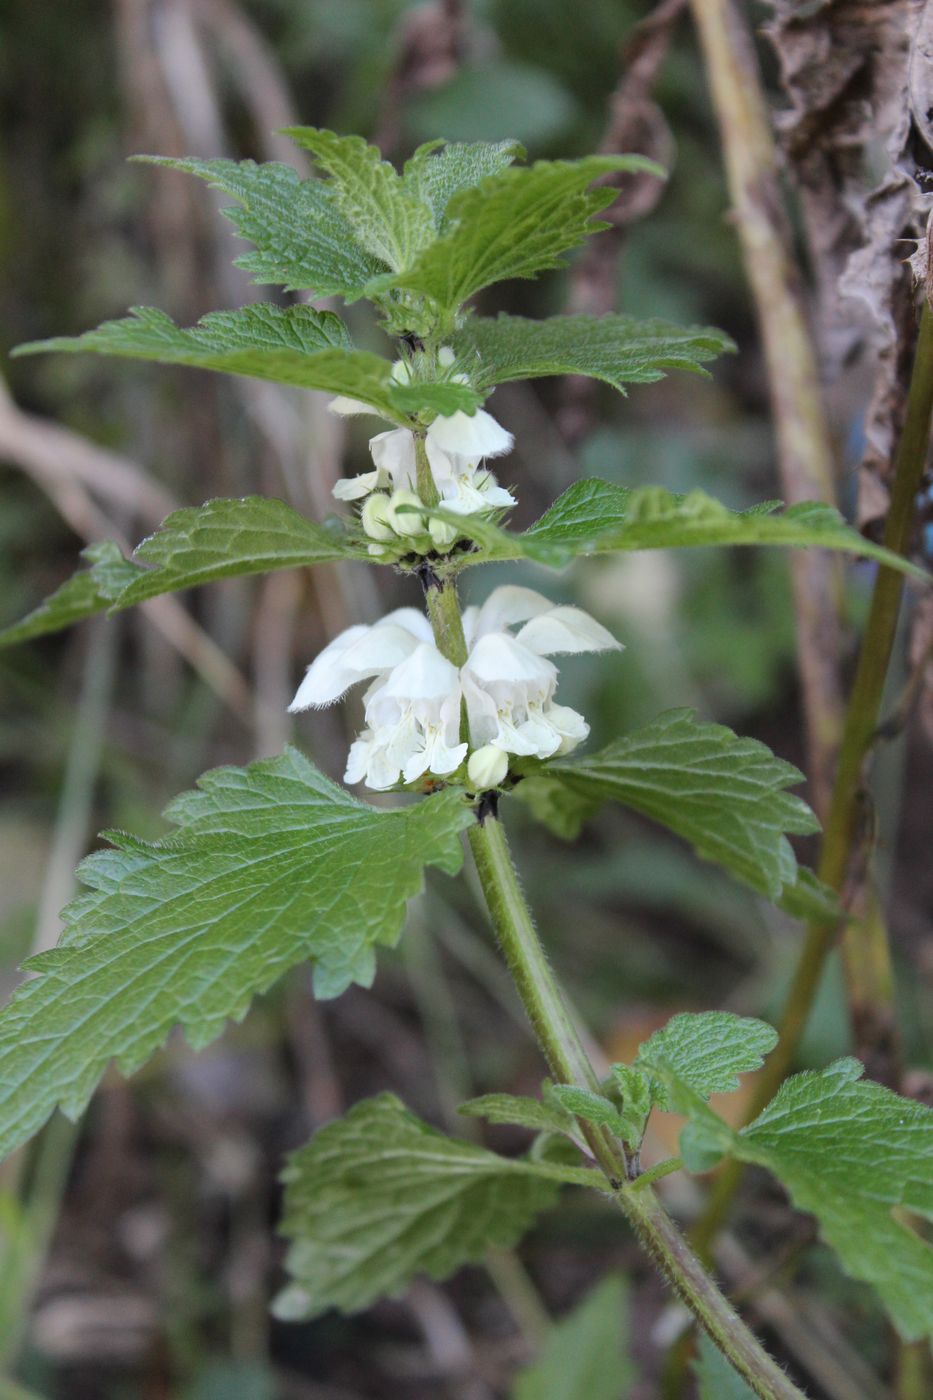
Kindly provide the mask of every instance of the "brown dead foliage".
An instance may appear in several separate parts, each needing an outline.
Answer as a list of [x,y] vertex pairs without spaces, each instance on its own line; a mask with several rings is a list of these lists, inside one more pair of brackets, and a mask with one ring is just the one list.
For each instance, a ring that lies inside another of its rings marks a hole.
[[926,279],[927,220],[933,203],[933,3],[929,0],[771,0],[775,16],[767,31],[776,53],[789,106],[777,119],[785,150],[799,188],[817,289],[817,331],[828,379],[858,354],[877,371],[865,425],[865,445],[860,484],[859,518],[864,526],[884,514],[887,501],[886,483],[902,421],[915,324],[914,272]]

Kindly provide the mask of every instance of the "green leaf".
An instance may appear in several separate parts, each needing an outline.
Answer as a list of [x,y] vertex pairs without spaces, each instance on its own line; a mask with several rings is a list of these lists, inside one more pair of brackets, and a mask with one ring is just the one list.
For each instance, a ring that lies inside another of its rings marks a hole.
[[141,542],[134,554],[153,568],[145,568],[126,560],[112,541],[83,551],[93,567],[75,575],[27,618],[0,633],[0,648],[64,627],[106,608],[114,612],[164,593],[177,591],[224,578],[304,566],[347,557],[367,557],[364,546],[355,545],[338,521],[331,526],[312,523],[281,500],[259,496],[230,500],[213,500],[200,507],[174,511],[155,534]]
[[636,1067],[648,1071],[660,1081],[653,1091],[654,1102],[663,1109],[679,1109],[681,1091],[684,1087],[705,1100],[713,1094],[734,1092],[739,1086],[738,1074],[760,1070],[765,1058],[777,1044],[778,1036],[774,1028],[762,1021],[725,1012],[679,1013],[640,1046],[635,1063]]
[[382,160],[379,150],[358,135],[341,136],[330,130],[301,126],[287,128],[283,131],[299,146],[311,153],[317,165],[331,177],[329,184],[337,208],[350,223],[360,244],[371,254],[397,272],[406,269],[416,253],[430,243],[435,234],[434,216],[429,205],[405,183],[391,164]]
[[466,1116],[482,1118],[491,1123],[521,1126],[536,1132],[553,1132],[573,1135],[576,1127],[572,1113],[565,1111],[558,1100],[547,1102],[538,1099],[501,1093],[494,1093],[475,1098],[460,1105],[457,1112]]
[[777,903],[782,910],[792,917],[803,921],[830,922],[840,919],[844,912],[837,893],[823,882],[808,868],[800,866],[795,884],[786,887]]
[[597,1285],[575,1309],[552,1327],[539,1359],[517,1377],[511,1400],[625,1400],[637,1378],[630,1357],[628,1289],[622,1279],[610,1276]]
[[354,981],[368,986],[374,974],[376,946],[396,943],[408,900],[421,889],[426,864],[455,874],[463,858],[458,835],[474,817],[453,789],[401,810],[375,809],[330,782],[293,748],[278,758],[206,773],[195,790],[176,799],[166,813],[178,829],[152,844],[109,832],[114,848],[90,856],[78,870],[87,890],[63,912],[64,932],[58,947],[29,960],[35,976],[23,984],[0,1015],[0,1154],[5,1154],[36,1130],[57,1104],[72,1117],[82,1110],[111,1059],[125,1075],[134,1072],[180,1024],[194,1048],[202,1048],[293,964],[311,960],[317,996],[335,997]]
[[462,190],[472,188],[525,156],[524,148],[516,141],[507,140],[499,142],[445,143],[430,141],[419,147],[405,165],[402,178],[406,187],[419,200],[430,208],[436,228],[442,233],[450,223],[446,213],[451,199]]
[[451,198],[448,209],[451,228],[422,251],[407,271],[379,285],[379,291],[391,286],[427,295],[444,308],[454,309],[481,288],[512,278],[527,278],[560,265],[560,256],[606,225],[593,221],[593,216],[618,196],[618,189],[608,186],[586,189],[598,177],[621,171],[646,170],[660,174],[659,167],[639,156],[594,156],[573,162],[539,162],[529,167],[511,167],[485,180],[477,188],[462,190]]
[[933,1220],[933,1110],[917,1101],[903,1098],[880,1085],[860,1079],[864,1069],[857,1060],[844,1059],[820,1072],[800,1073],[786,1081],[760,1117],[732,1138],[734,1156],[769,1169],[785,1186],[796,1208],[816,1215],[822,1235],[852,1277],[873,1285],[899,1331],[909,1341],[933,1336],[933,1249],[901,1212]]
[[398,419],[390,394],[391,363],[376,355],[351,349],[340,318],[303,306],[283,309],[264,302],[235,311],[211,313],[190,329],[179,328],[165,313],[154,308],[135,307],[128,318],[104,323],[98,328],[76,337],[59,337],[18,346],[14,355],[51,352],[91,352],[232,373],[361,398],[385,416]]
[[720,1352],[705,1333],[701,1333],[699,1340],[699,1354],[694,1366],[699,1392],[699,1400],[755,1400],[754,1392]]
[[700,490],[681,496],[656,486],[628,488],[590,477],[572,485],[528,531],[518,535],[475,517],[461,517],[461,529],[481,547],[463,559],[466,564],[521,558],[559,568],[578,556],[647,549],[721,545],[772,545],[788,547],[820,547],[848,552],[886,564],[906,574],[928,581],[930,576],[901,557],[861,537],[832,507],[814,502],[801,503],[776,513],[781,503],[770,501],[746,511],[734,512]]
[[338,209],[331,186],[318,179],[302,180],[291,166],[280,163],[257,164],[252,161],[181,159],[144,156],[136,160],[196,175],[237,200],[239,204],[223,210],[241,238],[254,244],[257,251],[236,258],[236,265],[251,273],[256,284],[280,284],[287,290],[308,290],[316,296],[340,295],[349,302],[359,299],[370,280],[384,270],[384,266],[361,246],[348,219]]
[[681,1135],[680,1146],[684,1166],[693,1173],[709,1170],[730,1150],[731,1136],[720,1118],[707,1104],[710,1094],[731,1092],[738,1087],[737,1074],[757,1070],[777,1042],[777,1032],[763,1022],[727,1013],[679,1014],[639,1048],[635,1065],[651,1078],[651,1104],[689,1116]]
[[547,1096],[555,1100],[569,1113],[593,1125],[605,1127],[620,1135],[624,1133],[625,1124],[613,1103],[602,1095],[573,1085],[552,1085]]
[[621,1135],[626,1142],[636,1147],[641,1143],[650,1111],[656,1101],[655,1087],[651,1075],[633,1066],[614,1064],[611,1068],[612,1079],[622,1097],[622,1106],[619,1112],[622,1128]]
[[400,384],[392,377],[392,363],[383,357],[351,348],[346,330],[338,316],[302,305],[283,309],[267,303],[258,303],[230,312],[209,313],[193,329],[178,328],[165,313],[154,308],[132,307],[130,317],[106,323],[80,336],[54,338],[17,347],[15,355],[52,352],[92,352],[237,374],[308,389],[317,389],[362,400],[382,416],[405,426],[409,413],[475,411],[483,396],[470,386],[449,381]]
[[57,631],[109,608],[120,591],[134,581],[141,572],[138,567],[125,559],[118,545],[111,541],[103,541],[87,547],[80,553],[92,566],[80,571],[65,582],[47,599],[20,621],[0,630],[0,648],[24,642],[39,636]]
[[556,1200],[560,1169],[525,1159],[506,1159],[475,1145],[447,1137],[413,1116],[393,1094],[385,1093],[356,1105],[347,1115],[316,1133],[307,1145],[291,1156],[283,1178],[286,1186],[282,1231],[292,1241],[285,1264],[295,1282],[277,1299],[276,1314],[290,1319],[315,1317],[333,1306],[345,1312],[360,1311],[382,1296],[398,1294],[418,1272],[440,1281],[468,1262],[480,1260],[489,1248],[515,1245],[539,1214]]
[[591,818],[602,804],[602,799],[591,797],[573,790],[560,779],[542,773],[525,777],[510,792],[527,807],[533,817],[560,839],[575,840],[580,833],[583,824]]
[[692,710],[671,710],[592,756],[549,762],[546,771],[586,798],[615,800],[654,819],[689,842],[701,857],[716,862],[763,895],[777,899],[785,886],[793,886],[797,877],[796,858],[785,833],[807,834],[819,829],[817,821],[807,804],[784,789],[803,780],[799,771],[756,740],[739,737],[722,725],[698,723]]
[[786,1080],[765,1110],[747,1127],[736,1133],[705,1103],[708,1094],[736,1088],[735,1074],[756,1069],[777,1038],[762,1022],[717,1013],[678,1016],[640,1048],[636,1063],[650,1072],[664,1086],[660,1101],[689,1116],[681,1138],[682,1159],[689,1170],[702,1171],[725,1153],[769,1169],[785,1186],[795,1206],[816,1216],[822,1235],[852,1277],[874,1286],[901,1334],[910,1340],[933,1336],[933,1249],[904,1216],[904,1212],[933,1221],[933,1109],[861,1078],[864,1067],[855,1059],[840,1060],[823,1071],[798,1074]]
[[556,316],[541,321],[503,314],[496,318],[470,318],[453,342],[458,352],[463,357],[473,383],[485,389],[506,381],[567,374],[583,375],[600,379],[622,392],[624,383],[647,383],[662,379],[668,370],[683,370],[705,373],[702,364],[735,347],[729,337],[711,328],[682,328],[660,320],[641,321],[627,316]]
[[348,557],[364,557],[362,548],[354,544],[338,521],[323,525],[311,521],[277,498],[255,496],[236,499],[217,499],[195,508],[184,508],[169,515],[157,532],[143,540],[134,552],[136,558],[153,567],[141,573],[114,599],[114,606],[122,609],[161,593],[178,591],[224,578],[305,566]]
[[[546,771],[526,776],[509,792],[527,808],[532,817],[560,839],[568,841],[576,840],[585,824],[598,812],[603,802],[601,798],[574,791],[558,777],[552,777]],[[784,887],[775,904],[792,918],[804,921],[832,921],[841,917],[842,909],[835,892],[806,867],[798,867],[796,883]]]

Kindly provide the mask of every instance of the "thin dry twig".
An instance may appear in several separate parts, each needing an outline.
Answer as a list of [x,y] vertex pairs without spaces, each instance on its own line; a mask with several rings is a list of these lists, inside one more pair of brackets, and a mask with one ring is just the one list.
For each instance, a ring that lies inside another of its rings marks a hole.
[[[175,503],[135,464],[104,451],[72,431],[21,412],[4,389],[0,394],[0,455],[25,472],[46,493],[71,529],[88,542],[106,538],[115,540],[127,554],[132,546],[105,509],[94,501],[91,489],[123,506],[125,514],[149,514],[150,519],[160,520]],[[238,669],[176,599],[165,596],[142,603],[142,612],[242,722],[251,724],[253,709],[249,686]]]
[[[111,509],[140,520],[145,526],[154,526],[179,505],[172,494],[141,467],[126,457],[93,443],[79,434],[35,415],[26,413],[17,406],[2,379],[0,379],[0,456],[15,462],[41,483],[49,495],[68,490],[78,484]],[[95,509],[87,518],[99,520],[104,517]]]

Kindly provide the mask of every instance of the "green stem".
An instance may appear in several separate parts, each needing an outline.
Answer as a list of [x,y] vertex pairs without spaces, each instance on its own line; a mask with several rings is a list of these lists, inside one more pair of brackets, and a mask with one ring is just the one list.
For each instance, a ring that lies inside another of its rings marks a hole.
[[425,589],[425,601],[438,649],[457,667],[463,666],[467,658],[467,650],[460,611],[456,586],[452,579],[446,579],[440,582],[430,582]]
[[[678,1294],[729,1361],[762,1400],[804,1400],[803,1394],[784,1374],[727,1301],[649,1187],[634,1191],[629,1182],[630,1165],[623,1146],[605,1130],[583,1122],[579,1123],[591,1152],[613,1189],[613,1195],[641,1241]],[[559,1081],[598,1090],[599,1081],[553,975],[522,892],[501,822],[489,813],[469,830],[469,840],[480,882],[503,955],[550,1070]],[[466,652],[455,585],[448,581],[443,587],[426,586],[428,606],[437,645],[455,664],[463,664]]]
[[414,432],[416,466],[416,481],[418,494],[422,502],[428,506],[437,506],[440,498],[431,470],[426,451],[426,434],[424,430],[419,430]]
[[[878,570],[847,711],[835,780],[817,871],[819,877],[841,893],[858,833],[864,766],[875,736],[896,631],[903,588],[903,575],[882,565]],[[918,495],[927,461],[933,405],[933,314],[924,303],[907,402],[905,424],[896,455],[890,507],[882,542],[898,554],[908,553]],[[779,1043],[759,1076],[749,1114],[752,1119],[770,1101],[792,1064],[817,993],[828,956],[836,939],[838,923],[810,923],[781,1020]],[[705,1210],[693,1230],[692,1239],[700,1254],[705,1256],[725,1218],[743,1170],[731,1161],[720,1175]],[[846,960],[851,965],[856,959],[855,934],[849,934]]]
[[[803,1400],[803,1393],[788,1379],[727,1301],[650,1188],[636,1189],[625,1183],[626,1162],[621,1146],[607,1134],[582,1123],[591,1151],[615,1189],[614,1197],[644,1246],[687,1307],[760,1400]],[[592,1089],[599,1082],[566,1008],[541,945],[511,859],[502,824],[492,816],[470,829],[469,838],[479,877],[503,954],[551,1072],[561,1081]]]
[[599,1082],[551,972],[518,880],[501,822],[490,817],[481,825],[477,823],[469,832],[469,841],[482,888],[506,963],[551,1072],[558,1083],[579,1085],[598,1093]]

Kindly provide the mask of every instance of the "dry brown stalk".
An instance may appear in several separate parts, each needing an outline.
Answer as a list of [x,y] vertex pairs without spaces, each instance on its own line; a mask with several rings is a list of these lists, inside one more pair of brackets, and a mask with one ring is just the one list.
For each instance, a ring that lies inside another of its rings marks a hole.
[[[762,334],[783,494],[790,503],[815,498],[835,505],[834,455],[821,394],[819,365],[803,307],[799,273],[794,259],[778,176],[778,157],[759,77],[757,59],[745,17],[734,0],[691,0],[719,125],[736,228]],[[842,712],[839,676],[840,632],[838,604],[838,567],[826,553],[797,553],[791,565],[798,630],[798,664],[802,686],[812,804],[821,816],[827,809]]]

